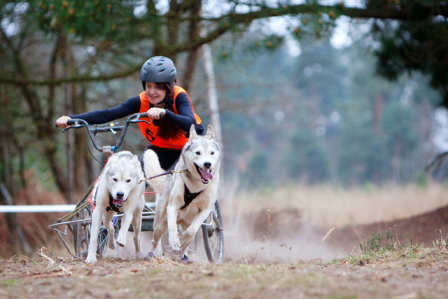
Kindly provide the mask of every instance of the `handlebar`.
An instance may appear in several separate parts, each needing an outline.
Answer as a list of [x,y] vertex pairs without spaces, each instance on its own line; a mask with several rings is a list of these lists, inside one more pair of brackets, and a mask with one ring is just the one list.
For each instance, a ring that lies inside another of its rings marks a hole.
[[65,128],[62,132],[64,132],[70,129],[75,129],[83,127],[86,127],[90,138],[94,146],[98,151],[103,152],[105,147],[106,146],[99,146],[96,142],[94,136],[95,134],[103,132],[110,132],[114,133],[118,131],[123,131],[119,139],[114,146],[109,147],[113,152],[121,146],[129,124],[143,122],[150,123],[146,120],[142,120],[139,118],[147,118],[147,113],[137,113],[128,117],[123,126],[122,123],[109,123],[108,125],[102,126],[91,127],[85,120],[81,119],[71,119],[67,121],[67,124],[73,126]]

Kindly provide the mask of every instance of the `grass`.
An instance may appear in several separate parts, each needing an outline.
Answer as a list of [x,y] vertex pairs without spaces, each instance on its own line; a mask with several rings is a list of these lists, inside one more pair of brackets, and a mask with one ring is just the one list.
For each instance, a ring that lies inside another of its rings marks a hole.
[[400,264],[404,267],[426,260],[433,262],[446,262],[448,251],[448,235],[443,235],[439,229],[439,237],[433,243],[433,247],[426,247],[421,244],[416,244],[410,239],[401,244],[393,230],[390,230],[370,236],[360,244],[361,253],[342,258],[332,260],[325,263],[328,266],[346,264],[354,266],[365,266],[372,263],[394,265]]
[[13,286],[16,282],[16,280],[12,279],[9,279],[5,280],[0,280],[0,287],[6,287]]
[[[296,208],[303,212],[303,218],[306,222],[323,227],[338,227],[371,223],[405,218],[433,210],[448,204],[448,197],[446,197],[447,187],[437,183],[429,183],[424,187],[413,184],[402,186],[388,186],[376,187],[372,185],[348,189],[341,188],[329,185],[301,186],[293,185],[275,189],[266,189],[255,191],[237,193],[229,205],[234,209],[237,204],[241,205],[240,209],[256,211],[263,209],[273,209]],[[223,206],[227,203],[223,201]]]

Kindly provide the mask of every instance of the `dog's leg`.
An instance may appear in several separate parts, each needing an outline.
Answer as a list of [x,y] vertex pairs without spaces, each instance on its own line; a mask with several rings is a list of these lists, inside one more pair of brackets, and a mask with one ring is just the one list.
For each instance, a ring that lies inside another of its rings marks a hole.
[[161,250],[158,250],[158,245],[160,245],[159,241],[162,237],[167,231],[168,228],[167,223],[166,213],[163,213],[160,218],[161,219],[155,219],[154,224],[154,228],[153,239],[151,243],[151,247],[150,254],[154,255],[155,253],[162,254]]
[[180,235],[181,248],[179,256],[183,258],[186,251],[187,251],[188,247],[194,239],[195,236],[200,227],[211,211],[209,209],[205,209],[199,213],[187,229],[183,232],[181,236]]
[[177,222],[178,212],[178,207],[173,205],[168,205],[167,208],[167,221],[169,237],[169,242],[170,246],[173,251],[178,252],[180,249],[181,245],[178,234]]
[[104,222],[108,232],[108,247],[113,250],[115,249],[115,245],[114,236],[115,231],[112,220],[114,215],[114,213],[110,211],[108,212],[106,212],[104,218]]
[[126,236],[130,226],[132,219],[133,219],[132,214],[126,213],[124,213],[123,216],[121,223],[121,228],[120,228],[118,236],[116,242],[119,246],[124,247],[126,244]]
[[132,223],[134,231],[134,242],[136,253],[136,257],[139,258],[143,258],[144,256],[142,252],[140,237],[142,222],[142,213],[143,209],[141,204],[135,210],[133,216]]
[[97,248],[98,236],[100,228],[101,222],[101,210],[100,212],[101,207],[97,207],[93,212],[92,217],[92,223],[90,237],[90,241],[88,251],[88,255],[86,261],[87,264],[91,264],[96,262],[97,260],[96,256]]

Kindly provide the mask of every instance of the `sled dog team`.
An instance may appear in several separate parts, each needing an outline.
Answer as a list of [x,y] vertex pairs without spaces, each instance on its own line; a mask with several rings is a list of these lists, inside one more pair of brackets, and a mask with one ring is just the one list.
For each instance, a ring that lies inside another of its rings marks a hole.
[[[96,251],[100,226],[103,221],[108,231],[109,248],[114,249],[114,228],[111,222],[115,210],[123,213],[122,225],[116,241],[119,246],[125,246],[126,234],[132,222],[135,231],[134,240],[137,256],[144,256],[141,249],[140,240],[145,183],[139,183],[145,177],[152,177],[172,168],[176,161],[175,169],[177,172],[168,177],[160,177],[148,181],[152,188],[163,196],[156,204],[154,238],[149,256],[154,257],[157,253],[157,245],[161,237],[168,231],[170,248],[179,254],[179,258],[188,259],[184,254],[199,228],[210,212],[216,200],[219,181],[219,148],[215,138],[213,128],[209,126],[204,136],[201,118],[195,113],[193,103],[186,90],[177,85],[177,70],[172,60],[163,56],[153,56],[143,64],[140,73],[140,81],[143,91],[117,106],[109,109],[91,111],[75,115],[71,114],[59,117],[55,124],[60,127],[67,127],[70,119],[77,118],[85,120],[89,124],[107,123],[134,113],[145,113],[151,121],[139,123],[141,133],[149,142],[142,156],[141,167],[137,157],[129,152],[122,152],[112,155],[107,163],[99,180],[96,198],[96,205],[92,217],[91,238],[86,263],[96,263]],[[183,229],[179,236],[178,227]]]
[[[99,180],[96,201],[96,207],[92,215],[91,236],[86,263],[95,263],[99,229],[103,222],[108,232],[108,245],[109,249],[115,249],[115,242],[122,247],[126,245],[126,235],[132,222],[134,230],[134,242],[137,258],[150,257],[155,257],[161,254],[160,250],[157,246],[164,233],[168,233],[169,244],[173,252],[177,253],[180,259],[186,262],[188,258],[185,253],[201,225],[210,213],[216,201],[219,182],[220,152],[212,126],[208,126],[206,134],[202,136],[197,134],[193,124],[189,133],[189,140],[182,149],[179,160],[175,166],[173,174],[167,176],[161,197],[156,206],[153,238],[150,251],[147,255],[142,252],[140,234],[144,204],[144,193],[145,187],[144,174],[138,157],[127,151],[120,152],[111,156],[102,173]],[[111,221],[117,209],[123,214],[120,231],[116,240],[114,240],[114,228]],[[144,170],[152,167],[150,159],[146,160],[144,154],[143,159]],[[178,231],[179,226],[183,231]],[[147,182],[151,185],[151,179]]]

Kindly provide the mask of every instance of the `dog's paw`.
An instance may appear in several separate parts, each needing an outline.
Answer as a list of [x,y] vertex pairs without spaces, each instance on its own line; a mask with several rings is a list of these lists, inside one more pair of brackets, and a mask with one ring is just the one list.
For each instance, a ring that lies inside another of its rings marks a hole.
[[181,257],[181,262],[186,264],[191,263],[192,263],[189,259],[187,255],[184,254],[182,258]]
[[181,244],[179,238],[176,233],[176,235],[170,235],[169,238],[169,243],[171,248],[174,252],[178,252],[180,250],[181,246]]
[[113,239],[109,239],[108,244],[108,246],[111,250],[115,250],[116,246],[115,247],[115,243]]
[[119,235],[116,241],[116,242],[119,246],[124,247],[126,244],[126,240],[125,236],[124,238],[120,236]]
[[138,259],[142,259],[146,257],[144,253],[141,251],[137,252],[136,253],[136,258]]
[[97,260],[96,255],[88,255],[88,256],[85,262],[87,263],[85,264],[93,264],[97,262]]
[[144,258],[145,260],[152,261],[156,258],[156,255],[152,252],[150,251]]

